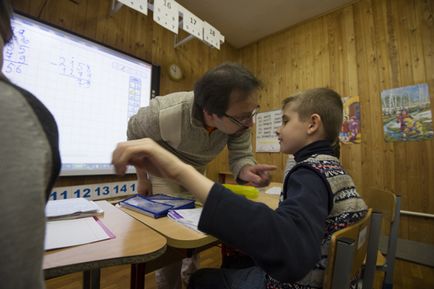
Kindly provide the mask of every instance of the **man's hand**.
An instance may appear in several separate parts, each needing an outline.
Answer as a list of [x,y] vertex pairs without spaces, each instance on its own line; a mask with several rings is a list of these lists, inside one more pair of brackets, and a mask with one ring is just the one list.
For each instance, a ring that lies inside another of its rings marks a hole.
[[152,184],[149,179],[148,176],[146,169],[136,166],[137,184],[137,192],[142,195],[152,195],[153,193],[152,188]]
[[255,165],[247,165],[242,168],[239,174],[238,178],[239,178],[244,181],[249,182],[253,185],[258,187],[262,187],[267,186],[270,182],[270,178],[269,171],[274,171],[277,167],[273,165],[261,164],[257,164]]

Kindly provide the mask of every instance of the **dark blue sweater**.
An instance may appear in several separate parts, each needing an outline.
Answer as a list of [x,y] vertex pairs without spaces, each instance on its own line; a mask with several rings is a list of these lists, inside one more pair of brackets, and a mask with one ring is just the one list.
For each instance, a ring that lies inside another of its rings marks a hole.
[[[292,282],[300,280],[312,269],[320,258],[320,247],[324,232],[325,223],[328,213],[329,193],[323,179],[312,169],[305,167],[297,167],[285,181],[285,190],[286,199],[282,200],[277,209],[273,210],[264,204],[251,201],[233,193],[219,184],[214,184],[204,205],[203,212],[199,224],[199,229],[246,253],[269,275],[280,282]],[[294,155],[297,162],[304,160],[314,154],[334,154],[328,141],[319,141],[305,147]]]

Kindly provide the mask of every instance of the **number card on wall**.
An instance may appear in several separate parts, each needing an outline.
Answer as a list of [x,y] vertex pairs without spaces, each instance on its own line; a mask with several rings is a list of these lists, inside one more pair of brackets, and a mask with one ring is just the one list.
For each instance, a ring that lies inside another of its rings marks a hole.
[[182,6],[178,4],[178,8],[179,10],[183,15],[182,29],[194,36],[202,40],[203,38],[203,21]]
[[220,43],[221,35],[219,31],[211,25],[205,21],[203,21],[203,28],[204,26],[203,33],[203,40],[214,47],[218,49],[220,49]]
[[62,187],[55,187],[52,191],[49,196],[49,200],[54,200],[74,198],[85,198],[93,200],[113,198],[123,196],[131,195],[137,193],[136,188],[136,181],[128,181],[124,182],[117,182],[98,184],[93,184],[76,186]]
[[178,34],[179,20],[179,14],[178,5],[176,1],[170,0],[154,0],[154,7],[153,20],[162,26],[171,31]]
[[148,1],[146,0],[117,0],[121,3],[129,7],[146,15],[147,15],[148,7]]

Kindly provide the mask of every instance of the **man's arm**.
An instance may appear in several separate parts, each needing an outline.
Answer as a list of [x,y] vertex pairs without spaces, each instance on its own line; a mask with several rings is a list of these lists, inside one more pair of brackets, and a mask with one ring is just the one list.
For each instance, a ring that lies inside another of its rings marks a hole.
[[270,183],[269,171],[275,170],[277,166],[273,166],[265,164],[256,164],[256,161],[253,155],[251,141],[250,130],[248,130],[239,136],[230,136],[228,141],[229,163],[237,182],[241,184],[249,183],[255,186],[261,187],[266,186]]
[[[160,129],[159,122],[159,111],[160,107],[158,99],[152,99],[149,106],[147,107],[140,108],[136,115],[133,115],[129,120],[128,125],[127,136],[128,140],[140,139],[148,137],[153,139],[157,141],[161,139]],[[144,195],[148,195],[152,194],[152,185],[148,177],[147,171],[140,167],[136,167],[137,183],[137,193]]]
[[256,163],[252,150],[250,130],[246,130],[244,133],[238,136],[229,136],[228,141],[228,153],[229,165],[231,170],[235,177],[238,177],[241,170],[244,166],[249,165],[255,165]]
[[151,138],[156,141],[161,140],[159,117],[160,105],[158,99],[151,99],[149,106],[140,108],[138,112],[129,119],[128,126],[127,134],[128,140],[138,139],[145,138]]

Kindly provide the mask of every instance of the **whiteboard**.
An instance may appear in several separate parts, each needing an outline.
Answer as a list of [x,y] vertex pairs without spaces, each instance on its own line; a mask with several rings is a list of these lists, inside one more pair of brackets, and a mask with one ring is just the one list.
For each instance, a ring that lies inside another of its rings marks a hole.
[[148,106],[151,94],[151,81],[152,65],[143,61],[77,36],[16,14],[12,21],[14,36],[13,41],[5,46],[3,72],[12,82],[32,93],[45,104],[55,117],[59,130],[59,140],[62,163],[62,175],[105,174],[111,174],[111,154],[117,143],[126,140],[126,135],[128,119],[141,107]]

